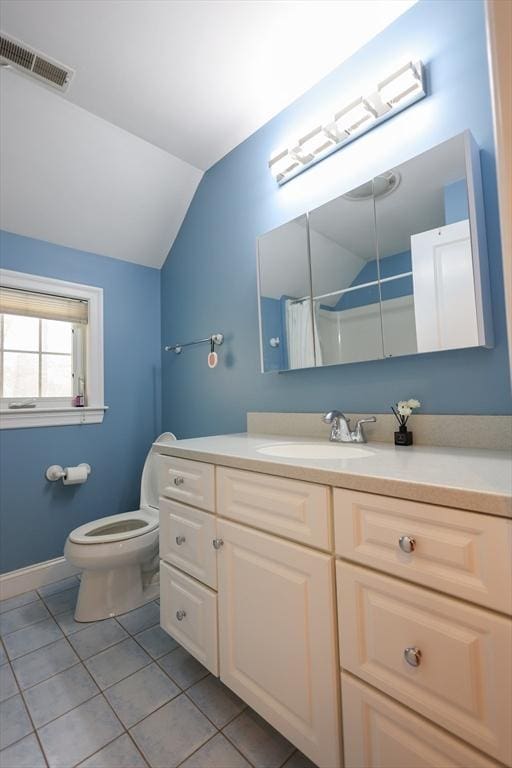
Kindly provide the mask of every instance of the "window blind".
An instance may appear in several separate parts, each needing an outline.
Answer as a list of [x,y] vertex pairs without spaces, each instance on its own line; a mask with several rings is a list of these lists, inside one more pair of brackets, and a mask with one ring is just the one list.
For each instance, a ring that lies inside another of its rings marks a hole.
[[16,289],[0,286],[0,313],[37,317],[52,320],[66,321],[75,323],[88,324],[88,304],[85,300]]

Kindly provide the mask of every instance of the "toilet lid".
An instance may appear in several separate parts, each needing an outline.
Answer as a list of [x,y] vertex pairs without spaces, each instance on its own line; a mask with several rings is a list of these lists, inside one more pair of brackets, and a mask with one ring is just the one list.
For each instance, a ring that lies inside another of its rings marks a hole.
[[[141,480],[141,489],[140,504],[141,508],[153,507],[156,511],[158,507],[159,490],[158,486],[159,474],[159,461],[160,455],[151,446],[145,462]],[[167,445],[177,440],[173,433],[165,432],[155,439],[155,443]]]
[[134,538],[158,529],[158,519],[141,510],[129,512],[110,516],[89,522],[72,531],[69,536],[70,542],[81,544],[89,544],[112,543]]

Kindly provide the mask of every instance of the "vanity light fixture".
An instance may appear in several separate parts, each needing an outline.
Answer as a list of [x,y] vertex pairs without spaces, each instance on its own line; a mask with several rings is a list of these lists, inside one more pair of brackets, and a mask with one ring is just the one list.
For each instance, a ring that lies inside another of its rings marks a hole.
[[338,111],[331,120],[312,129],[295,143],[275,153],[269,161],[269,168],[279,185],[284,183],[354,139],[411,105],[426,95],[422,61],[406,63],[389,76],[378,83],[374,92],[358,98]]
[[408,63],[402,67],[395,73],[378,84],[378,94],[382,101],[386,103],[392,108],[400,102],[414,98],[415,94],[423,91],[424,95],[423,84],[421,74],[421,65],[418,69],[413,63]]
[[321,125],[317,127],[300,139],[299,138],[298,146],[294,149],[294,153],[298,156],[309,162],[332,146],[336,143],[334,137],[326,132]]
[[351,135],[361,130],[365,130],[367,126],[374,122],[378,115],[377,111],[373,108],[369,102],[361,97],[337,113],[331,126],[328,126],[328,130],[338,137],[338,141],[343,141]]
[[269,167],[273,176],[278,180],[284,177],[298,167],[299,163],[295,156],[287,150],[285,150],[276,154],[269,162]]

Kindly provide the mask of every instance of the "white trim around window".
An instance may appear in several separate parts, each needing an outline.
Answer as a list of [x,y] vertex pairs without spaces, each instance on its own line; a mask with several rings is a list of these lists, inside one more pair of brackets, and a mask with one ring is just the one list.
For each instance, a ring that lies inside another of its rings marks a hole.
[[0,283],[6,287],[29,291],[34,291],[80,299],[88,301],[89,319],[87,329],[87,353],[86,360],[87,406],[82,408],[72,407],[52,407],[47,404],[38,404],[36,408],[23,410],[0,409],[0,428],[5,429],[95,423],[101,423],[106,409],[104,402],[104,365],[103,342],[103,292],[102,288],[4,269],[0,269]]

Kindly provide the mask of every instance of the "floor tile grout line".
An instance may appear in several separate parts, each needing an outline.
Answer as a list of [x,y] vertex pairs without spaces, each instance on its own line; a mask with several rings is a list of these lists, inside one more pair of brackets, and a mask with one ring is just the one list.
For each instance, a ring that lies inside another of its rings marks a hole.
[[[34,626],[50,619],[52,619],[59,627],[62,630],[56,617],[65,613],[72,612],[67,609],[57,613],[52,612],[52,611],[47,604],[45,598],[40,597],[36,600],[0,614],[0,616],[6,616],[14,610],[19,610],[20,608],[24,608],[29,605],[33,605],[37,602],[41,602],[47,611],[49,615],[30,623],[9,632],[4,632],[0,633],[0,638],[3,642],[5,638],[15,633]],[[66,592],[70,590],[62,590]],[[55,593],[59,595],[63,593]]]
[[[36,727],[34,723],[35,730],[39,731],[60,718],[68,714],[97,696],[103,692],[101,690],[97,684],[93,679],[93,681],[98,688],[98,690],[79,703],[74,705],[69,709],[52,718],[46,722]],[[28,709],[28,705],[26,703],[27,710],[31,717],[30,712]],[[79,664],[77,664],[73,666],[79,666]],[[87,668],[85,672],[88,672]]]
[[[49,721],[35,730],[38,735],[38,741],[39,739],[39,731],[48,725],[55,722],[60,718],[69,714],[83,705],[100,696],[109,704],[109,703],[101,690],[98,690],[95,694],[72,708]],[[97,750],[83,758],[80,762],[83,762],[98,752],[106,746],[114,741],[122,735],[122,733],[118,734],[112,739]],[[124,733],[126,729],[114,710],[114,714],[116,718],[120,723]],[[44,756],[49,766],[49,758],[47,758],[42,742],[40,742]],[[74,768],[80,764],[75,764]]]
[[67,671],[72,668],[79,665],[82,661],[78,656],[77,659],[74,663],[67,667],[56,672],[41,680],[40,680],[33,684],[24,688],[21,687],[20,683],[15,671],[13,669],[20,691],[24,692],[29,691],[41,684],[46,682],[52,679],[62,673]]
[[[244,712],[248,705],[245,705],[244,708],[230,719],[220,728],[215,724],[201,708],[200,705],[193,700],[188,693],[191,688],[205,678],[201,678],[186,689],[183,692],[187,697],[212,724],[216,728],[217,732],[201,746],[203,746],[217,735],[220,734],[225,737],[228,741],[252,768],[254,768],[253,764],[238,748],[224,732],[224,729],[236,719]],[[193,754],[199,750],[196,750]]]
[[[184,690],[180,690],[178,694],[171,699],[160,706],[152,712],[145,716],[139,721],[133,725],[128,730],[128,732],[137,746],[137,742],[131,733],[132,729],[138,726],[154,714],[165,707],[166,705],[180,697],[182,695],[186,695]],[[216,732],[204,742],[178,765],[180,765],[205,744],[221,732],[216,726],[214,726]],[[150,766],[152,765],[150,760],[140,747],[139,750]],[[202,711],[202,710],[199,711],[206,717]],[[212,722],[207,718],[210,723]],[[179,768],[179,766],[175,767]]]
[[[102,690],[99,686],[97,682],[94,678],[82,659],[78,658],[78,661],[69,667],[56,673],[45,679],[27,688],[22,690],[20,688],[19,692],[22,696],[28,714],[34,726],[34,730],[37,731],[43,728],[63,716],[71,712],[79,707],[83,704],[86,703],[97,696],[104,693],[104,690],[108,690],[108,688]],[[82,666],[87,674],[91,679],[96,686],[98,690],[89,697],[78,704],[75,705],[68,710],[59,714],[55,717],[41,725],[36,727],[34,722],[33,722],[31,714],[23,694],[28,691],[41,684],[57,676],[63,672],[65,672],[72,668],[77,666]],[[19,694],[14,694],[13,697],[9,697],[6,701],[12,698]],[[12,670],[14,675],[16,673]],[[123,680],[127,678],[122,678]]]
[[206,678],[206,676],[195,682],[191,684],[187,689],[183,689],[183,692],[187,697],[194,705],[212,724],[216,729],[220,732],[236,719],[245,709],[247,706],[246,704],[240,712],[238,712],[231,718],[222,726],[220,727],[213,722],[210,717],[206,714],[198,703],[189,695],[188,691],[194,686],[199,683]]
[[[115,737],[106,743],[101,747],[85,757],[78,763],[74,763],[70,768],[80,768],[85,762],[101,752],[105,748],[109,746],[115,742],[119,738],[127,733],[126,730],[123,730],[123,733],[119,734]],[[125,768],[120,766],[119,768]]]
[[[39,592],[40,588],[38,586],[32,590],[27,590],[17,595],[13,595],[11,598],[7,598],[0,600],[0,604],[9,600],[27,593],[32,592],[36,595],[35,599],[21,605],[9,609],[0,613],[0,616],[4,616],[14,610],[25,607],[39,601],[43,601],[47,608],[45,597]],[[47,597],[51,597],[62,592],[68,591],[77,587],[69,587],[64,590],[59,591],[47,596]],[[50,582],[49,584],[41,586],[49,586],[60,582]],[[77,578],[77,585],[80,586],[80,582]],[[73,577],[65,577],[69,579]]]
[[[109,650],[130,638],[129,634],[127,637],[124,637],[102,648],[89,656],[83,658],[75,647],[69,638],[67,638],[70,645],[73,650],[81,661],[84,663],[88,661],[103,652]],[[73,634],[76,635],[81,633],[79,632]]]
[[[53,638],[51,641],[31,650],[12,659],[8,656],[10,662],[17,661],[27,656],[31,653],[38,651],[56,642],[63,638],[59,637],[57,639]],[[59,626],[59,629],[65,638],[64,632],[63,634]],[[30,625],[33,626],[35,625]]]
[[[54,582],[49,582],[51,583],[45,585],[41,585],[41,587],[37,587],[35,590],[39,597],[44,600],[46,596],[47,598],[75,588],[80,586],[80,582],[75,576],[67,577],[58,581]],[[45,596],[39,591],[45,587],[47,587],[70,579],[75,578],[75,585],[71,587],[67,587],[64,589],[58,590]]]
[[180,768],[184,763],[210,742],[222,732],[218,731],[211,736],[204,742],[192,752],[183,759],[175,768]]
[[[68,637],[64,635],[64,637],[52,642],[59,642],[63,639],[67,641],[69,646],[75,655],[77,659],[74,663],[67,667],[54,673],[32,685],[22,689],[14,667],[13,668],[13,673],[20,689],[20,690],[27,691],[45,682],[79,664],[85,666],[84,662],[70,642]],[[29,653],[33,653],[48,647],[54,643],[49,644],[44,646],[31,652],[15,659],[12,661],[17,661],[29,655]],[[90,674],[89,670],[86,667],[86,671]]]
[[28,590],[25,592],[19,594],[21,595],[15,595],[10,598],[5,598],[4,600],[0,600],[0,608],[2,603],[26,593],[33,591],[36,595],[35,599],[17,606],[10,608],[5,611],[0,612],[0,616],[6,615],[12,611],[21,608],[25,607],[34,603],[38,601],[38,599],[42,599],[39,594],[37,590]]
[[120,724],[122,729],[122,733],[118,734],[111,740],[106,743],[100,748],[84,758],[80,763],[74,765],[73,768],[78,768],[80,764],[97,754],[103,749],[111,744],[117,739],[129,731],[121,720],[119,716],[115,711],[110,702],[104,694],[104,691],[100,691],[100,694],[105,701],[107,705],[113,713],[115,718]]
[[[85,662],[90,660],[104,651],[110,650],[128,638],[124,638],[116,643],[90,656],[83,660],[76,652],[70,642],[69,644],[71,648],[77,656],[77,660],[72,664],[68,667],[57,672],[41,680],[34,684],[23,689],[22,690],[15,671],[12,669],[16,681],[19,688],[19,692],[25,692],[31,690],[39,685],[46,682],[63,673],[69,671],[69,669],[73,668],[80,665],[84,668],[89,676],[93,681],[98,688],[98,693],[93,694],[92,698],[99,693],[103,693],[119,683],[127,679],[138,672],[146,668],[152,664],[152,663],[156,663],[156,660],[150,658],[150,661],[143,666],[134,672],[132,672],[127,675],[114,683],[113,683],[106,688],[105,689],[101,689],[98,684],[94,677],[90,671],[87,667]],[[165,673],[171,680],[171,681],[177,685],[176,681],[172,678],[158,665],[159,669]],[[3,701],[9,700],[19,694],[17,692]],[[79,704],[67,711],[69,712],[81,705]],[[50,722],[58,718],[53,718]],[[182,690],[179,686],[181,692],[183,692],[183,688]],[[69,641],[68,638],[64,638]],[[61,713],[66,715],[67,713]],[[62,716],[61,714],[57,717]],[[46,645],[42,647],[47,647]],[[91,699],[87,699],[87,701]],[[85,702],[80,703],[86,703]]]
[[141,756],[145,763],[152,768],[149,761],[146,758],[142,751],[139,747],[135,741],[135,740],[129,730],[127,728],[126,733],[137,751]]
[[[55,622],[55,617],[48,611],[49,615],[42,618],[7,633],[3,632],[0,635],[3,641],[7,637],[8,637],[16,633],[37,625],[52,618]],[[1,615],[5,615],[5,613]]]
[[[37,729],[31,713],[27,704],[24,694],[19,685],[13,669],[12,664],[9,659],[9,665],[19,690],[19,694],[24,706],[26,712],[33,729],[32,733],[34,733],[36,739],[44,759],[46,766],[49,766],[49,762],[46,757],[46,754],[43,749],[42,743],[39,736],[38,729]],[[17,742],[13,742],[10,746],[22,740],[20,738]],[[24,738],[30,734],[26,734]]]
[[285,764],[295,753],[299,751],[297,747],[285,737],[266,720],[247,704],[246,704],[243,710],[236,716],[229,721],[220,731],[234,748],[242,755],[246,761],[253,765],[245,754],[244,755],[228,734],[224,732],[229,725],[248,708],[249,708],[268,725],[291,744],[293,748],[292,753],[285,758],[276,768],[282,768]]

